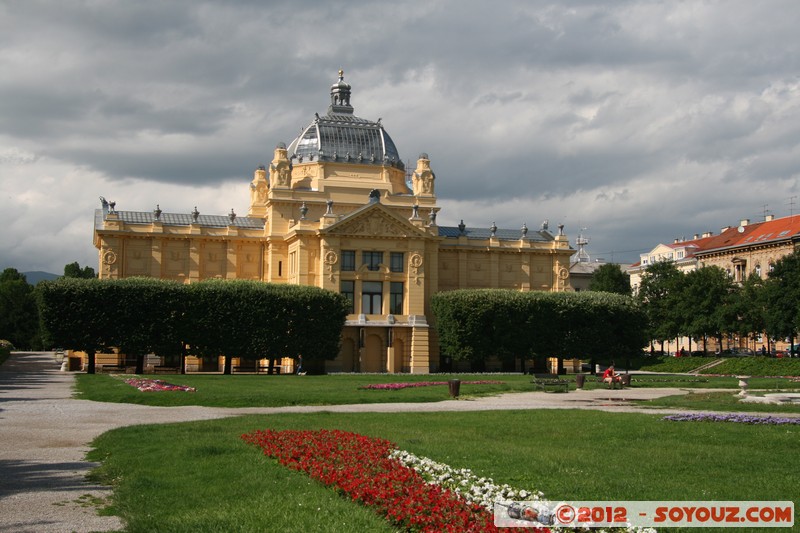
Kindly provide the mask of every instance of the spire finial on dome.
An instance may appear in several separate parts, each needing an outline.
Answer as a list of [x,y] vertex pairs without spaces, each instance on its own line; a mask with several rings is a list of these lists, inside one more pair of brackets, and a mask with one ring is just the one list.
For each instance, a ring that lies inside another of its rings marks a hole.
[[353,109],[350,103],[351,86],[344,81],[344,72],[341,68],[338,72],[339,76],[338,81],[331,86],[331,104],[327,113],[342,114],[353,114]]

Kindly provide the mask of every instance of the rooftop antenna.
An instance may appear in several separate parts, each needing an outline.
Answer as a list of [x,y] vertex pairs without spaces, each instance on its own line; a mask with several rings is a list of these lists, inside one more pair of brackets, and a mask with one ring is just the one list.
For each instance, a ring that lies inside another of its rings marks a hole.
[[589,237],[584,236],[583,232],[589,228],[582,227],[580,232],[575,241],[578,250],[574,256],[574,263],[590,263],[590,258],[589,254],[585,251],[585,246],[589,244]]
[[796,195],[789,197],[790,214],[793,218],[794,214],[793,212],[794,210],[795,200],[798,199]]
[[767,209],[768,205],[769,204],[763,204],[762,207],[762,220],[765,221],[766,221],[768,215],[771,214],[770,210]]

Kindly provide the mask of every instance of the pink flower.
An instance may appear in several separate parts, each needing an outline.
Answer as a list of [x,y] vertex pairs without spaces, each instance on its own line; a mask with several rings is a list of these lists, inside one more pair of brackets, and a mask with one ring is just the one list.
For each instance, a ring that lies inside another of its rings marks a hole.
[[[397,390],[406,388],[442,385],[446,385],[449,383],[445,381],[425,382],[419,382],[392,383],[382,384],[372,384],[360,387],[360,389],[379,390]],[[503,384],[506,382],[489,380],[485,380],[481,381],[461,381],[462,384],[472,385],[493,384]]]
[[153,379],[131,378],[124,381],[128,384],[143,392],[175,391],[194,392],[197,390],[193,387],[176,385],[165,382],[161,380]]

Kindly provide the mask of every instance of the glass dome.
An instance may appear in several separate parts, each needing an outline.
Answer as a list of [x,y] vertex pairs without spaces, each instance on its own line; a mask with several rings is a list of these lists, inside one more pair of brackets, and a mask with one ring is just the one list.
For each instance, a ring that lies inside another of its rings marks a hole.
[[379,121],[375,122],[355,116],[349,102],[350,96],[350,86],[343,81],[343,72],[339,70],[339,81],[331,87],[331,103],[325,116],[316,115],[314,121],[287,147],[288,156],[298,162],[319,160],[349,162],[364,164],[389,165],[400,168],[404,167],[394,143]]

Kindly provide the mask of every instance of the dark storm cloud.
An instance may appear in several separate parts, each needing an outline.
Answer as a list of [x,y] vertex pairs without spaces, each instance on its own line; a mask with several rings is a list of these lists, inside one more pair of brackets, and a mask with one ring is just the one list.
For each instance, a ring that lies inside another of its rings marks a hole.
[[[7,217],[33,224],[41,192],[27,186],[47,177],[50,190],[60,186],[62,174],[83,173],[112,197],[115,187],[152,208],[143,191],[175,194],[173,186],[246,187],[254,167],[269,162],[277,142],[290,142],[313,117],[327,110],[329,88],[343,67],[357,115],[374,120],[381,117],[404,159],[412,165],[420,151],[431,155],[440,201],[449,202],[441,220],[470,215],[520,226],[507,204],[526,216],[566,221],[569,232],[588,224],[598,250],[635,250],[681,234],[708,231],[742,216],[756,219],[763,203],[781,216],[800,179],[800,46],[795,27],[800,8],[794,1],[668,2],[647,1],[487,2],[445,0],[356,2],[307,0],[290,2],[33,1],[0,3],[0,161]],[[25,239],[13,246],[25,258]],[[76,226],[88,215],[73,212]]]

